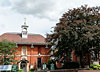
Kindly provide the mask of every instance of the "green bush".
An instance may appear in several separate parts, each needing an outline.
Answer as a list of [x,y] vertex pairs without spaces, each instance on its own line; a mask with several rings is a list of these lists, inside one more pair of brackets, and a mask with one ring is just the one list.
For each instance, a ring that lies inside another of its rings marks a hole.
[[20,68],[18,72],[23,72],[22,68],[21,70]]
[[28,71],[31,72],[35,72],[33,71]]
[[51,64],[52,60],[49,59],[47,63],[49,66]]
[[53,61],[49,59],[47,63],[47,68],[50,69],[50,65],[52,62]]
[[30,69],[30,71],[28,72],[34,72],[34,69]]
[[91,64],[89,69],[92,70],[100,70],[100,65],[97,65]]

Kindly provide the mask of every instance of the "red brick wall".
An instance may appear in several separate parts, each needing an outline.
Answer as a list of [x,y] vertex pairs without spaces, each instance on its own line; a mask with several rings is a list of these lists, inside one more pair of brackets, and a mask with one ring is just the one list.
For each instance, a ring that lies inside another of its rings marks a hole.
[[[31,48],[31,45],[26,45],[28,46],[24,45],[18,45],[18,48],[15,49],[18,50],[16,54],[17,55],[21,55],[21,48],[24,46],[28,47],[27,48],[27,59],[29,62],[29,64],[34,64],[32,65],[37,64],[37,58],[41,58],[42,62],[43,63],[47,63],[47,62],[50,57],[49,56],[38,56],[39,52],[40,54],[41,55],[49,55],[49,48],[45,48],[45,46],[40,45],[42,46],[35,45],[34,48]],[[21,60],[21,56],[18,56],[14,59],[17,60]],[[33,55],[34,56],[29,56],[29,55]]]

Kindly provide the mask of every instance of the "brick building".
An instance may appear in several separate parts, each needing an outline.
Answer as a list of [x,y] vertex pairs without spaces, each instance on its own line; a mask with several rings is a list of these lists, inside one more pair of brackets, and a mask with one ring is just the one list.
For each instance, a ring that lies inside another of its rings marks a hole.
[[15,49],[19,51],[15,54],[18,56],[14,59],[19,61],[17,63],[19,69],[26,69],[27,72],[30,68],[37,68],[41,67],[42,62],[43,63],[47,63],[47,62],[50,57],[49,52],[48,54],[49,50],[48,45],[45,40],[45,39],[42,35],[38,34],[29,34],[27,30],[28,26],[27,27],[26,22],[23,23],[25,24],[21,26],[22,30],[22,32],[20,33],[5,33],[0,36],[0,40],[5,39],[7,39],[9,41],[13,41],[15,42],[17,47]]

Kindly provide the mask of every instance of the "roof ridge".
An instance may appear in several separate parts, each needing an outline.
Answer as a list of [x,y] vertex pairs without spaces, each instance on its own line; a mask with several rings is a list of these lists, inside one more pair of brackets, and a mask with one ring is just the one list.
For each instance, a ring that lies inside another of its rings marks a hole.
[[[7,33],[3,33],[6,34],[22,34],[18,32],[5,32]],[[40,34],[28,33],[28,35],[42,35]]]
[[42,35],[40,34],[28,33],[30,35]]
[[29,35],[27,39],[22,39],[21,34],[22,33],[14,32],[7,32],[1,35],[0,36],[0,40],[4,38],[5,39],[9,40],[10,41],[19,42],[23,42],[28,43],[26,42],[32,43],[36,43],[34,42],[39,43],[44,43],[45,41],[45,37],[44,36],[39,34],[35,34],[29,33]]
[[5,33],[3,34],[20,34],[22,33],[14,32],[7,32]]

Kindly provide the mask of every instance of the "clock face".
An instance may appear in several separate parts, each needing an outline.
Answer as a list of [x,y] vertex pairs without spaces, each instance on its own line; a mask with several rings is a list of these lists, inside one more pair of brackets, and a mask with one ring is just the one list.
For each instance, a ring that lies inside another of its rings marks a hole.
[[27,31],[23,31],[23,35],[26,35],[27,33]]
[[24,27],[22,33],[23,31],[23,35],[27,34],[27,29],[25,28]]

